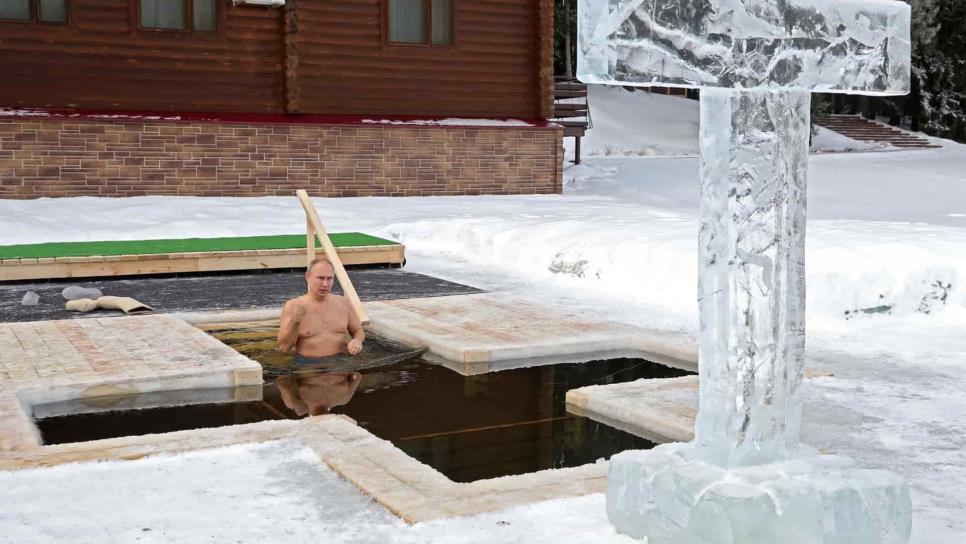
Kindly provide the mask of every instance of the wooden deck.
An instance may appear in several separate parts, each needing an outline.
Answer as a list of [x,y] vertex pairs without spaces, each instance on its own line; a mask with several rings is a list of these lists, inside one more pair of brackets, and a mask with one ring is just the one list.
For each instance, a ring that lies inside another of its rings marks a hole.
[[[287,268],[303,267],[306,262],[306,249],[284,249],[124,255],[11,259],[0,260],[0,281],[64,278],[125,276],[156,274]],[[342,247],[336,250],[344,265],[378,265],[402,266],[405,262],[405,247],[401,244],[378,246]]]
[[554,85],[554,111],[553,122],[564,127],[564,137],[575,137],[575,164],[580,164],[580,145],[581,139],[585,134],[587,129],[591,127],[587,86],[579,80],[556,75]]

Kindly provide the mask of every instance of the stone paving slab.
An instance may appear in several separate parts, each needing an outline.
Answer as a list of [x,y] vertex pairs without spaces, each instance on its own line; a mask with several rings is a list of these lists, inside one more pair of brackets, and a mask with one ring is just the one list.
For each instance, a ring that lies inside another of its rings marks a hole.
[[262,384],[261,366],[182,320],[167,315],[133,317],[13,323],[0,324],[0,451],[39,447],[39,437],[30,417],[30,406],[54,402],[157,391],[228,387]]
[[[589,386],[570,390],[566,395],[567,411],[578,415],[583,416],[657,442],[690,442],[694,436],[694,422],[697,414],[699,395],[699,383],[697,375],[672,378],[640,380],[625,383]],[[810,379],[832,375],[806,369],[805,378]]]
[[370,302],[365,305],[370,317],[370,330],[379,335],[411,345],[427,346],[431,358],[462,374],[469,375],[545,362],[575,362],[614,357],[632,357],[643,358],[687,370],[696,370],[696,353],[693,348],[669,341],[667,337],[649,334],[643,329],[621,323],[587,319],[568,311],[513,299],[498,293],[482,293],[469,295]]

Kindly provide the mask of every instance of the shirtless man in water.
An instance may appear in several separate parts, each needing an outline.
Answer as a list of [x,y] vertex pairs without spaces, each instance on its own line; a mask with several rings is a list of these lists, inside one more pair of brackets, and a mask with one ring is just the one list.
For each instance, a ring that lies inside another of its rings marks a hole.
[[[352,355],[362,352],[365,333],[359,320],[344,297],[330,293],[334,282],[334,267],[324,256],[313,260],[305,273],[308,289],[306,294],[288,301],[283,307],[277,345],[281,351],[294,351],[300,356],[312,358],[320,358],[347,352]],[[345,339],[346,332],[351,336],[351,340],[346,344]]]

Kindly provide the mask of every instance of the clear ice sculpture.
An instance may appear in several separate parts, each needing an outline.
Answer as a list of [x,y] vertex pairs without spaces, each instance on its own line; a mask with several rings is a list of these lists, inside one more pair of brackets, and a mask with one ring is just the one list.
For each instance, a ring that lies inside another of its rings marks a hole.
[[654,452],[631,452],[612,457],[607,492],[608,513],[618,530],[656,542],[846,542],[850,544],[908,542],[911,523],[911,504],[905,480],[892,473],[857,469],[846,459],[819,455],[799,445],[804,365],[805,311],[804,248],[810,95],[813,91],[881,95],[907,94],[910,83],[910,7],[892,0],[578,0],[578,76],[583,82],[638,86],[673,86],[701,88],[701,203],[699,239],[700,377],[699,407],[693,444],[660,447]]
[[911,47],[910,34],[911,17],[909,4],[890,0],[578,0],[578,77],[582,82],[636,86],[650,85],[709,88],[797,90],[884,95],[907,94],[910,86]]

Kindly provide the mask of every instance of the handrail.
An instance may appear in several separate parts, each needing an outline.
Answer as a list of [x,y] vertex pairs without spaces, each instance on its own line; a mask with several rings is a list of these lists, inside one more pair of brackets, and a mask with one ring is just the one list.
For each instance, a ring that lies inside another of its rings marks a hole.
[[305,190],[300,189],[295,192],[306,214],[307,262],[311,262],[315,257],[315,238],[318,237],[325,255],[332,264],[335,274],[339,281],[344,293],[357,317],[363,325],[369,324],[369,318],[362,304],[328,235],[319,217],[318,213]]

